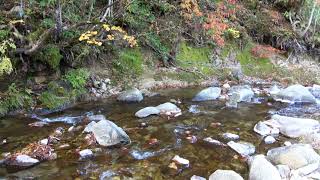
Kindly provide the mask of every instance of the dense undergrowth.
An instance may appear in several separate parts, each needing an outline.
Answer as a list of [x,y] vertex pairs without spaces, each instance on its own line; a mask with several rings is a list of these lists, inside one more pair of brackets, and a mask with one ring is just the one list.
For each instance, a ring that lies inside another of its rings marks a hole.
[[[316,56],[320,54],[320,36],[319,32],[320,10],[318,1],[254,0],[183,0],[179,1],[169,0],[125,0],[113,1],[112,7],[108,5],[110,1],[89,0],[84,2],[73,0],[37,0],[17,1],[5,1],[0,8],[0,76],[14,78],[18,81],[25,78],[30,79],[38,75],[50,77],[38,92],[38,84],[34,82],[17,87],[13,84],[1,97],[0,104],[0,114],[20,108],[41,106],[50,109],[55,109],[76,100],[80,95],[86,93],[86,88],[92,66],[98,66],[105,70],[102,75],[111,77],[112,82],[121,86],[126,86],[140,77],[146,68],[156,69],[158,67],[176,67],[178,72],[166,72],[155,75],[154,79],[162,79],[169,78],[191,82],[204,80],[214,76],[220,79],[233,79],[229,65],[226,61],[233,59],[236,64],[240,64],[245,75],[267,78],[271,75],[280,78],[289,74],[274,65],[270,60],[274,54],[284,55],[290,58],[292,54],[305,53]],[[221,60],[225,66],[218,67],[215,62]],[[152,58],[146,58],[145,52],[152,52]]]

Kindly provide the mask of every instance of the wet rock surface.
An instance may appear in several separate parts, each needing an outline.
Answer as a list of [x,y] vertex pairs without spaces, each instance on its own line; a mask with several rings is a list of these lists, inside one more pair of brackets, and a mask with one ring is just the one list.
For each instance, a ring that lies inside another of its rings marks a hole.
[[249,180],[281,180],[281,177],[277,168],[268,161],[264,156],[265,155],[255,155],[252,159],[250,163],[249,178]]
[[314,150],[310,145],[304,144],[292,144],[294,145],[284,147],[280,147],[272,149],[267,152],[267,159],[271,162],[276,165],[281,165],[279,164],[287,165],[292,169],[297,169],[312,163],[319,163],[320,161],[320,157]]
[[209,180],[243,180],[243,179],[240,175],[235,172],[231,170],[218,170],[216,171],[212,174],[210,175]]
[[85,131],[87,132],[91,132],[98,143],[103,146],[111,146],[119,144],[129,144],[131,141],[128,135],[122,129],[112,122],[108,120],[102,120],[97,123],[91,124],[91,123],[87,126]]
[[210,87],[208,88],[207,88],[201,91],[197,94],[195,96],[192,100],[193,101],[202,101],[215,100],[220,96],[221,92],[221,88],[217,87]]
[[131,102],[139,102],[143,100],[143,95],[141,91],[135,88],[134,89],[128,90],[121,93],[120,94],[117,98],[118,101]]
[[298,84],[287,87],[286,89],[281,90],[273,95],[275,99],[275,100],[284,102],[297,103],[316,103],[316,99],[308,89],[308,88]]

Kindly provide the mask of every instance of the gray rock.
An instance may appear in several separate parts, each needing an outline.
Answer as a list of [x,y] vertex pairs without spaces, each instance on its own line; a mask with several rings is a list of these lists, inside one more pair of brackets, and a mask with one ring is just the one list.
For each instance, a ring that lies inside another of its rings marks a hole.
[[111,146],[119,144],[127,144],[131,142],[131,141],[128,135],[124,132],[122,128],[118,127],[117,125],[112,122],[108,120],[102,120],[97,123],[93,123],[88,125],[85,130],[87,132],[92,132],[95,138],[100,145],[105,146]]
[[92,116],[88,116],[88,120],[91,121],[97,121],[106,120],[106,117],[103,115],[90,115]]
[[318,121],[312,119],[298,118],[284,116],[276,115],[271,116],[271,120],[265,121],[265,123],[275,128],[279,128],[281,134],[292,138],[296,138],[308,133],[315,132],[320,129],[320,125]]
[[93,121],[89,123],[85,128],[83,132],[88,133],[93,131],[93,127],[96,123],[97,122]]
[[297,102],[304,103],[316,103],[316,99],[310,92],[307,88],[301,85],[297,84],[298,85],[294,85],[287,87],[288,88],[282,90],[278,93],[274,95],[274,99],[277,101],[288,102],[293,103]]
[[280,174],[279,173],[276,167],[274,166],[267,160],[266,159],[264,155],[258,155],[254,156],[252,161],[251,162],[249,174],[249,180],[281,180]]
[[286,165],[277,165],[276,167],[282,179],[286,179],[289,178],[290,174],[290,167]]
[[192,180],[206,180],[206,178],[200,176],[194,175],[189,179]]
[[230,133],[225,133],[222,135],[224,139],[231,140],[236,140],[240,139],[240,136],[236,134]]
[[217,140],[210,137],[206,137],[208,138],[204,138],[203,141],[204,141],[211,144],[221,146],[225,146],[225,144]]
[[135,113],[135,116],[140,118],[144,118],[150,115],[156,115],[160,114],[160,110],[158,108],[154,107],[147,107],[145,108],[144,108],[140,110]]
[[231,141],[226,144],[232,149],[238,153],[242,156],[247,157],[245,156],[249,156],[255,153],[255,146],[253,144],[246,142],[240,142],[242,141],[235,143],[237,142]]
[[237,102],[251,102],[251,100],[254,96],[254,93],[250,87],[251,86],[245,85],[243,86],[235,86],[231,87],[231,88],[228,94],[233,95],[235,93],[239,94],[239,96],[237,100]]
[[270,95],[274,95],[278,94],[281,90],[277,85],[273,85],[275,86],[272,86],[269,90]]
[[320,85],[318,85],[314,84],[312,88],[309,89],[309,90],[312,94],[314,97],[319,98],[320,98]]
[[232,93],[230,96],[230,97],[226,103],[226,107],[229,108],[237,108],[238,106],[238,101],[240,98],[240,94],[238,93]]
[[181,113],[181,109],[176,106],[175,104],[169,102],[161,104],[156,107],[160,112],[165,114],[170,113]]
[[135,88],[134,89],[128,90],[123,92],[119,95],[117,99],[120,101],[129,102],[139,102],[143,100],[143,96],[141,91]]
[[231,170],[216,170],[214,173],[209,176],[209,180],[243,180],[243,178],[237,173]]
[[221,88],[217,87],[211,87],[207,88],[199,92],[192,100],[193,101],[203,101],[214,100],[218,98],[220,96],[221,92]]
[[273,163],[273,164],[278,165],[280,164],[287,165],[292,169],[297,169],[312,163],[317,163],[320,161],[320,157],[314,150],[311,146],[312,145],[302,144],[294,144],[290,146],[288,146],[275,148],[268,151],[267,154],[267,159]]
[[270,135],[278,135],[280,132],[278,128],[273,127],[269,126],[263,122],[258,122],[254,127],[254,131],[259,134],[263,136]]
[[94,156],[93,155],[93,154],[92,150],[88,149],[83,149],[85,150],[81,150],[79,153],[79,154],[81,158],[86,158]]
[[189,108],[189,112],[195,114],[197,114],[201,112],[198,105],[191,105]]
[[312,133],[313,132],[305,134],[303,136],[299,137],[300,142],[304,144],[310,144],[314,149],[319,150],[320,150],[320,134],[318,133],[314,133],[316,132]]
[[38,159],[35,159],[27,155],[19,155],[12,161],[10,160],[6,161],[6,164],[12,166],[25,167],[29,167],[34,165],[40,162],[39,161]]
[[275,138],[271,136],[268,136],[264,138],[265,145],[266,144],[272,144],[277,141],[276,140]]

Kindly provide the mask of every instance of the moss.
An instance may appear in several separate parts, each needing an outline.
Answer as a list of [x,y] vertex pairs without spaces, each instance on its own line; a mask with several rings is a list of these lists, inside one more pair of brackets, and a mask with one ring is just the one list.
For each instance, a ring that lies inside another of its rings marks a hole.
[[22,90],[18,89],[14,83],[9,86],[8,90],[4,93],[6,95],[0,101],[0,116],[4,116],[6,114],[10,111],[11,111],[24,108],[28,108],[30,107],[32,103],[32,99],[30,95],[26,90]]
[[[186,42],[182,42],[179,47],[179,49],[178,53],[176,57],[178,65],[183,68],[188,69],[195,72],[199,72],[199,74],[207,76],[211,76],[215,74],[215,70],[210,60],[211,51],[210,47],[207,46],[203,47],[194,47],[186,44]],[[206,77],[201,77],[204,78]]]
[[90,73],[85,69],[81,68],[79,69],[75,69],[68,72],[65,76],[65,80],[70,83],[73,89],[82,90],[84,90],[85,86],[90,75]]
[[141,52],[139,48],[134,48],[136,49],[125,49],[119,53],[119,58],[113,61],[113,67],[115,75],[119,78],[122,79],[127,78],[125,79],[136,78],[139,76],[143,73],[143,65],[142,67],[143,61],[143,57]]
[[47,92],[43,92],[40,96],[39,99],[41,103],[41,105],[49,109],[56,109],[61,107],[68,103],[68,97],[62,97],[58,96],[52,92],[48,91],[45,91]]
[[46,47],[40,52],[36,55],[36,59],[40,61],[44,62],[50,66],[51,68],[55,70],[59,68],[60,62],[63,57],[60,53],[60,49],[56,45],[50,44]]
[[240,63],[244,74],[250,76],[254,76],[258,77],[265,78],[269,77],[273,72],[275,69],[274,65],[270,62],[270,59],[266,58],[257,58],[252,55],[251,52],[252,45],[247,45],[247,46],[244,50],[239,52],[236,57],[237,59]]

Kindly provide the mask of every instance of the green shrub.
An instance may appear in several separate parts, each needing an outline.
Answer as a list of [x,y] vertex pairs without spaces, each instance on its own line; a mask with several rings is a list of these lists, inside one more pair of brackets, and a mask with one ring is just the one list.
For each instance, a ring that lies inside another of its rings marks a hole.
[[127,22],[130,27],[137,29],[143,29],[148,27],[150,23],[154,21],[155,19],[155,17],[151,9],[150,3],[143,0],[136,0],[129,3],[126,9],[126,13],[124,14],[124,18],[125,22]]
[[41,27],[48,29],[54,27],[55,25],[55,21],[53,19],[49,18],[44,18],[46,19],[43,19],[41,23]]
[[73,88],[79,90],[83,90],[85,86],[90,75],[90,73],[85,69],[81,68],[79,69],[75,69],[68,72],[65,76],[66,81],[70,83]]
[[8,38],[8,37],[10,33],[10,31],[5,29],[3,30],[2,28],[0,31],[0,41],[2,41]]
[[55,70],[59,68],[60,62],[63,57],[60,53],[60,50],[58,46],[51,44],[50,44],[46,47],[40,52],[36,55],[36,59],[46,63],[53,69]]

